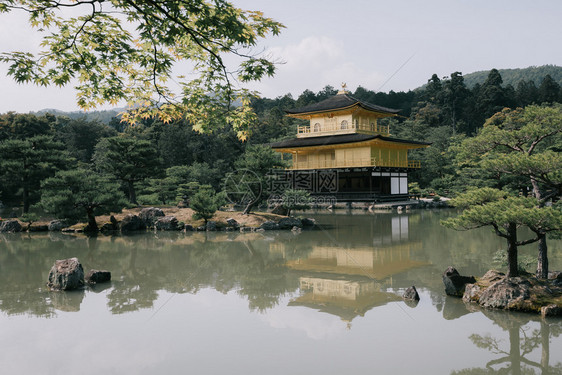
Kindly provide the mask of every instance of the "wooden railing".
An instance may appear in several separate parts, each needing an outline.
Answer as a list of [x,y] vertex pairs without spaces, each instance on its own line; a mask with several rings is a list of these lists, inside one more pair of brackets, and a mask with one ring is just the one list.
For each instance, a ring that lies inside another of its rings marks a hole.
[[301,137],[320,136],[329,133],[341,133],[343,134],[352,133],[357,130],[369,132],[378,134],[389,135],[389,126],[385,126],[374,124],[361,123],[357,125],[354,123],[348,123],[347,126],[343,127],[339,124],[334,123],[332,124],[298,126],[298,136]]
[[291,169],[301,170],[304,169],[315,169],[338,168],[367,167],[386,167],[409,168],[420,168],[421,164],[419,160],[397,161],[381,160],[377,161],[375,157],[368,159],[358,159],[336,160],[313,161],[297,162],[293,162]]

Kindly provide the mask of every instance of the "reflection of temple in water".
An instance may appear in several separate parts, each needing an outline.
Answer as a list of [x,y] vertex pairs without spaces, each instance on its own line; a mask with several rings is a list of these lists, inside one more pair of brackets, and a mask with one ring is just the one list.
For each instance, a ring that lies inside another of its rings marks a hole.
[[[364,238],[363,244],[353,247],[346,245],[352,241],[345,241],[344,237],[328,238],[323,244],[321,235],[315,235],[316,243],[311,245],[311,249],[305,256],[294,259],[286,258],[286,266],[299,275],[300,288],[302,295],[290,302],[289,306],[305,306],[336,315],[349,322],[358,315],[362,316],[373,307],[381,306],[393,301],[402,300],[397,294],[386,292],[385,289],[392,286],[392,276],[426,264],[418,260],[413,256],[415,252],[422,249],[422,241],[408,241],[408,215],[385,215],[384,219],[377,218],[377,224],[385,230],[372,230],[369,238]],[[286,243],[276,243],[271,246],[272,251],[286,253]]]
[[287,260],[286,265],[293,270],[316,274],[320,273],[328,274],[332,277],[351,277],[358,276],[380,281],[384,280],[391,285],[392,280],[385,280],[396,274],[426,264],[412,259],[411,253],[417,249],[421,249],[421,242],[377,247],[361,247],[349,248],[324,245],[314,246],[306,259]]
[[303,294],[289,303],[289,306],[304,306],[335,315],[339,316],[343,321],[350,322],[358,315],[362,316],[373,307],[385,305],[389,302],[401,300],[401,298],[395,294],[381,291],[380,285],[373,280],[350,281],[344,279],[338,280],[325,278],[305,277],[300,277],[300,289]]

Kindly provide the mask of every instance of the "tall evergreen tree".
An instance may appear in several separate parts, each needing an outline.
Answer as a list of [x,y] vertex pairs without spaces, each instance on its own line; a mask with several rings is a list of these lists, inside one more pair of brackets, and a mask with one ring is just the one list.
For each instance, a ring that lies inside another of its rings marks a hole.
[[446,110],[452,129],[454,135],[457,131],[457,122],[461,119],[466,101],[471,92],[466,87],[464,83],[464,79],[461,72],[455,72],[451,74],[450,79],[446,80],[443,85],[443,105]]
[[482,120],[491,116],[495,113],[500,111],[505,107],[509,107],[509,102],[504,89],[502,86],[503,81],[498,69],[492,69],[489,74],[486,80],[479,90],[477,98],[477,108],[480,113]]
[[65,151],[62,143],[54,141],[52,136],[46,135],[39,135],[24,139],[9,139],[0,142],[0,176],[4,181],[5,186],[14,186],[17,190],[16,194],[21,200],[23,204],[23,212],[28,213],[31,205],[39,200],[39,193],[41,181],[48,177],[53,176],[58,169],[71,166],[73,161]]
[[127,186],[130,203],[137,204],[135,184],[148,178],[156,176],[159,172],[161,165],[156,150],[149,141],[141,140],[128,136],[119,136],[102,139],[96,146],[93,160],[98,171],[111,175],[122,182]]
[[59,117],[55,126],[56,132],[54,138],[64,143],[66,148],[71,155],[78,160],[84,163],[90,163],[94,152],[95,145],[103,138],[115,136],[118,132],[104,124],[94,121],[89,121],[84,118],[77,119],[61,118]]
[[539,93],[534,81],[530,80],[528,81],[522,80],[517,84],[516,91],[516,97],[517,105],[523,107],[532,104],[538,104],[539,100]]
[[552,78],[548,73],[542,81],[538,89],[539,99],[541,103],[553,103],[560,102],[562,99],[560,96],[561,88],[559,84],[555,81]]
[[425,90],[423,98],[427,101],[431,103],[440,103],[441,99],[442,91],[443,87],[440,79],[437,74],[433,74],[431,78],[429,79],[427,84]]

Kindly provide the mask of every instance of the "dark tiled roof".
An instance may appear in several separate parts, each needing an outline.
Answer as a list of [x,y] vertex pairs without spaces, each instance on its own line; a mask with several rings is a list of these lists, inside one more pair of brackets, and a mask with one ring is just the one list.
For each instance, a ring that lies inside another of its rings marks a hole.
[[338,94],[320,102],[296,109],[284,111],[288,114],[299,114],[321,112],[343,109],[356,105],[367,110],[391,114],[396,114],[401,110],[388,108],[364,102],[361,101],[347,94]]
[[377,139],[390,142],[402,143],[418,145],[430,145],[430,143],[424,142],[406,140],[378,135],[372,135],[357,133],[351,134],[328,136],[300,138],[295,138],[288,140],[272,143],[270,145],[273,149],[280,148],[292,148],[305,147],[329,145],[353,143],[362,142]]

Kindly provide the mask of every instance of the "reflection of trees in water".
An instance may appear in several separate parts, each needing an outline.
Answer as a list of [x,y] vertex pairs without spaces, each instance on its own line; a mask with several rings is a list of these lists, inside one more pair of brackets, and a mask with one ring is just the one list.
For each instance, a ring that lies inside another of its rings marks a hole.
[[25,233],[16,233],[0,235],[0,310],[9,315],[29,314],[40,317],[51,317],[55,315],[55,310],[76,310],[77,294],[65,299],[55,293],[49,293],[45,285],[49,271],[55,260],[65,258],[64,254],[77,244],[76,238],[67,238],[67,241],[54,243],[48,235],[35,236]]
[[[545,320],[527,314],[496,311],[482,310],[482,313],[508,333],[509,339],[508,343],[501,339],[487,335],[472,334],[468,337],[476,346],[500,357],[487,362],[484,368],[471,368],[453,372],[453,374],[486,374],[490,373],[507,374],[562,374],[562,363],[550,364],[550,337],[559,337],[562,332],[562,322],[553,320]],[[541,351],[540,360],[535,361],[528,358],[536,349]],[[532,328],[531,325],[536,326],[538,323],[538,328]]]
[[[399,271],[388,278],[388,288],[405,288],[414,284],[427,290],[438,311],[444,306],[441,273],[453,260],[461,264],[460,271],[464,272],[462,257],[467,256],[470,262],[482,254],[478,232],[471,233],[471,238],[478,238],[476,242],[459,237],[459,233],[442,228],[436,222],[445,214],[421,211],[403,215],[389,214],[320,216],[318,220],[332,228],[327,230],[305,231],[298,235],[283,231],[259,233],[192,233],[162,232],[109,237],[102,235],[89,238],[58,233],[0,235],[0,310],[45,314],[53,308],[47,292],[34,292],[44,287],[49,270],[55,260],[76,256],[81,260],[86,272],[91,268],[111,270],[113,281],[108,296],[112,311],[121,312],[153,306],[160,289],[172,293],[196,293],[202,288],[213,288],[222,293],[233,291],[248,299],[250,308],[261,311],[275,306],[285,294],[295,292],[299,288],[298,276],[284,265],[292,260],[304,260],[311,257],[312,251],[321,246],[353,250],[360,248],[366,254],[371,249],[387,249],[392,256],[400,255],[406,260],[434,263],[434,265]],[[410,252],[398,252],[394,247],[412,242],[420,243],[420,248]],[[349,267],[355,258],[355,253],[351,253]]]
[[123,313],[143,308],[151,308],[158,297],[158,291],[163,290],[173,293],[196,293],[202,288],[211,287],[224,294],[235,289],[241,295],[247,298],[251,309],[263,310],[275,306],[281,296],[298,288],[298,281],[289,275],[284,265],[285,260],[277,254],[272,254],[269,250],[269,242],[263,239],[244,240],[240,238],[236,241],[216,241],[216,234],[201,233],[183,237],[187,242],[161,235],[157,237],[148,235],[130,238],[124,243],[116,243],[113,253],[121,254],[117,260],[122,271],[119,279],[114,279],[112,291],[108,294],[108,306],[113,313]]
[[141,288],[141,286],[135,283],[130,284],[126,282],[116,283],[116,284],[108,296],[108,300],[107,304],[110,310],[114,314],[121,314],[139,310],[145,308],[151,308],[158,297],[158,294],[156,290],[152,289]]
[[249,256],[245,264],[247,268],[244,273],[240,275],[238,293],[247,297],[250,309],[253,310],[263,311],[277,305],[281,296],[289,292],[295,291],[298,287],[298,283],[296,279],[290,279],[286,269],[284,265],[285,261],[281,258],[271,258],[269,252],[261,252],[254,248],[251,242],[247,241],[242,243],[248,250]]

